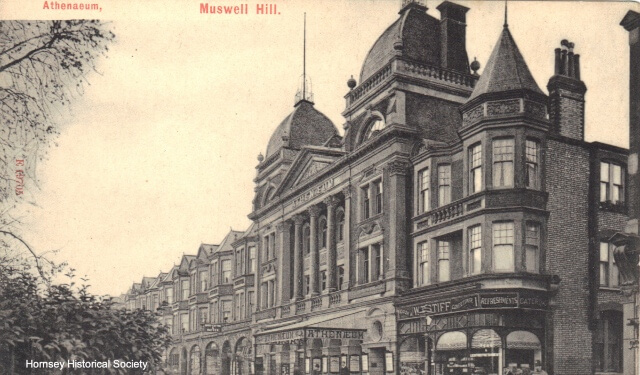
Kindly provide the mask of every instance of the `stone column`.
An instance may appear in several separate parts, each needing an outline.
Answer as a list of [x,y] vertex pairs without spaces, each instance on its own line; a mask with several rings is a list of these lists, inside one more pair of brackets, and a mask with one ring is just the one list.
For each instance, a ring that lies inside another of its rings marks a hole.
[[344,222],[343,245],[344,273],[343,284],[341,287],[342,290],[347,290],[351,284],[350,268],[351,262],[351,240],[350,233],[351,223],[350,219],[351,209],[351,186],[347,185],[342,191],[345,199],[344,206]]
[[290,235],[291,223],[287,221],[279,224],[276,226],[277,232],[277,240],[279,247],[279,251],[276,252],[278,259],[278,266],[276,271],[277,279],[277,287],[280,292],[275,305],[283,305],[289,303],[291,296],[290,289],[291,291],[290,280],[291,264],[290,262],[292,249],[290,247]]
[[328,290],[329,292],[333,292],[337,290],[337,258],[335,234],[335,210],[339,202],[337,198],[333,196],[325,198],[324,202],[327,207],[327,268]]
[[294,225],[294,293],[294,299],[302,299],[302,282],[303,262],[301,242],[302,236],[302,226],[304,219],[304,217],[300,215],[296,215],[293,217]]
[[409,255],[412,251],[408,250],[407,235],[407,199],[406,192],[409,167],[409,163],[403,160],[394,160],[388,164],[387,169],[388,176],[386,185],[384,190],[387,192],[394,192],[383,197],[389,203],[383,207],[389,207],[389,211],[384,213],[389,217],[389,226],[388,231],[384,230],[385,236],[384,241],[389,245],[385,247],[385,256],[389,262],[382,261],[388,266],[388,270],[381,270],[381,274],[384,272],[387,276],[395,279],[395,290],[401,290],[410,286],[410,280],[408,268]]
[[311,271],[310,280],[310,286],[311,296],[319,294],[318,282],[319,266],[318,244],[317,229],[317,219],[320,213],[320,208],[317,206],[311,206],[308,211],[310,216],[310,267]]

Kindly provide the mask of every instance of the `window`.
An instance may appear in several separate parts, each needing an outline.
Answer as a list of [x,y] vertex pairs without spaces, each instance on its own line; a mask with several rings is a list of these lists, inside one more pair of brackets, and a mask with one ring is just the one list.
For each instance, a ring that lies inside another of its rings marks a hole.
[[344,234],[345,218],[344,211],[340,210],[339,209],[336,215],[338,225],[337,232],[337,238],[338,242],[340,242],[344,240]]
[[375,205],[373,210],[375,214],[378,214],[382,212],[383,204],[382,196],[383,192],[382,180],[378,180],[373,183],[373,188],[375,196],[375,202],[374,200]]
[[255,273],[256,269],[256,248],[255,246],[251,246],[250,248],[249,246],[249,261],[248,268],[250,273]]
[[451,165],[439,165],[438,168],[438,202],[439,206],[443,206],[451,202]]
[[173,299],[173,288],[171,287],[166,289],[166,301],[168,304],[172,304],[174,302]]
[[430,254],[428,241],[424,241],[417,244],[418,251],[417,251],[419,259],[418,281],[419,285],[427,285],[430,283],[429,268],[429,260]]
[[222,263],[222,282],[223,284],[227,284],[231,282],[231,261],[229,260],[223,260]]
[[320,248],[326,248],[327,246],[327,222],[325,218],[321,218],[319,222],[320,232]]
[[244,292],[240,292],[235,294],[235,318],[236,320],[240,320],[244,319]]
[[493,264],[496,271],[508,272],[514,270],[514,226],[513,222],[499,222],[493,224]]
[[227,301],[222,301],[222,321],[225,322],[231,321],[230,320],[232,311],[231,310],[231,301]]
[[275,257],[276,243],[276,239],[275,232],[273,232],[268,236],[270,237],[268,253],[269,253],[269,258],[267,259],[274,259]]
[[361,263],[362,267],[361,272],[360,271],[361,276],[360,280],[361,284],[370,282],[369,274],[370,268],[370,263],[369,250],[370,249],[366,248],[360,250],[360,255],[362,260]]
[[182,332],[188,332],[189,330],[189,317],[188,313],[184,313],[180,315],[180,324]]
[[253,313],[255,304],[255,300],[254,291],[249,291],[247,294],[248,313],[251,314]]
[[449,262],[451,246],[451,242],[447,241],[439,240],[437,242],[438,264],[438,281],[441,282],[450,281],[450,262]]
[[372,253],[371,257],[374,261],[371,267],[371,281],[376,280],[381,278],[382,272],[382,255],[381,248],[380,244],[375,244],[370,247],[370,250]]
[[526,160],[525,177],[525,181],[526,187],[533,189],[540,189],[539,159],[540,149],[540,145],[539,141],[527,139],[525,147]]
[[540,225],[537,223],[527,222],[525,226],[526,227],[525,234],[525,268],[527,272],[534,273],[539,273],[539,261],[540,255],[539,251],[540,245]]
[[269,257],[270,241],[270,237],[271,236],[267,235],[263,237],[263,253],[262,251],[263,259],[260,261],[264,262],[268,261],[270,259]]
[[622,333],[623,325],[622,314],[617,311],[603,311],[598,321],[598,325],[595,340],[595,352],[596,371],[605,372],[622,372]]
[[218,264],[217,260],[213,262],[211,268],[211,285],[213,286],[218,285],[219,280],[218,279],[218,274],[219,270],[218,268]]
[[370,217],[370,195],[369,186],[367,186],[362,189],[363,219],[366,219]]
[[236,264],[235,275],[236,277],[245,274],[244,265],[244,261],[245,251],[243,247],[236,252]]
[[385,124],[383,120],[379,118],[376,118],[371,121],[365,134],[363,138],[363,142],[369,139],[373,136],[379,133],[379,132],[385,128]]
[[469,192],[470,194],[475,193],[481,191],[482,187],[482,153],[481,144],[477,144],[469,148]]
[[344,275],[345,277],[344,271],[344,267],[342,266],[338,266],[338,283],[337,288],[338,290],[342,290],[342,286],[344,282]]
[[269,303],[269,307],[271,307],[275,306],[275,296],[276,292],[275,287],[275,280],[269,280],[268,283]]
[[514,159],[514,139],[495,139],[493,142],[493,187],[512,187],[514,182],[514,167],[513,163]]
[[305,295],[308,295],[310,292],[310,277],[309,275],[305,275],[304,281],[305,287]]
[[613,252],[615,248],[613,244],[605,242],[600,242],[599,253],[599,277],[601,286],[618,287],[619,285],[619,274],[618,269],[613,256]]
[[219,313],[218,306],[218,302],[216,299],[211,305],[211,318],[213,323],[218,323],[219,321],[218,315]]
[[183,300],[183,301],[188,299],[190,294],[190,289],[189,280],[182,280],[181,283],[181,300]]
[[201,325],[207,324],[208,322],[208,312],[206,308],[200,308],[199,310],[199,314],[200,318],[199,321]]
[[430,177],[428,167],[419,172],[418,177],[418,188],[419,192],[418,203],[419,204],[418,209],[418,213],[423,213],[429,211],[429,200],[430,198],[429,193]]
[[309,224],[305,224],[304,228],[303,229],[303,245],[305,255],[310,253],[310,229]]
[[620,202],[624,200],[623,189],[623,177],[622,166],[606,162],[601,162],[600,177],[600,202],[610,201],[614,203]]
[[201,270],[198,275],[200,284],[200,288],[199,292],[203,292],[207,290],[208,285],[207,272],[206,270]]
[[480,224],[472,227],[468,229],[469,247],[469,274],[474,275],[481,273],[482,267],[482,233]]
[[320,276],[321,274],[321,290],[322,292],[326,291],[327,287],[327,271],[321,271]]

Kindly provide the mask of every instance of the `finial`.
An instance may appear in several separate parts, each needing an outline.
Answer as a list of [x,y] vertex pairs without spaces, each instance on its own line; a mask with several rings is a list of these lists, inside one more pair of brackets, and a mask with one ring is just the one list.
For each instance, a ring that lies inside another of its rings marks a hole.
[[303,73],[301,79],[301,86],[297,92],[295,96],[295,105],[302,101],[307,101],[313,103],[313,94],[311,88],[311,83],[309,79],[306,74],[306,11],[304,14],[304,20],[303,43]]
[[507,28],[508,26],[508,0],[505,0],[505,10],[504,19],[504,23],[503,27]]
[[351,89],[355,88],[357,84],[356,80],[354,78],[352,74],[351,77],[347,82],[348,87]]
[[478,75],[477,71],[480,69],[481,65],[477,60],[475,56],[474,59],[474,60],[470,65],[471,70],[472,68],[473,74],[474,75]]
[[259,162],[262,162],[264,159],[264,157],[262,153],[259,153],[258,157],[257,158]]

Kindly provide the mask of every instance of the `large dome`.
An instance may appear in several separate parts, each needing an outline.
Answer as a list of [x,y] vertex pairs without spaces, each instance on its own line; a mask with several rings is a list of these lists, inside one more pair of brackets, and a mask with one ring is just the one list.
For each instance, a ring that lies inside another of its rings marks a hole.
[[364,62],[360,75],[360,83],[364,82],[387,64],[393,56],[400,55],[417,62],[440,65],[440,48],[439,33],[440,21],[426,13],[426,8],[417,4],[412,4],[403,9],[399,18],[383,32],[370,50]]
[[337,133],[337,129],[328,117],[316,110],[311,102],[304,100],[300,100],[296,105],[294,111],[290,114],[278,125],[270,139],[267,147],[266,154],[267,158],[278,152],[283,147],[294,149],[299,149],[304,146],[310,145],[317,146],[323,145],[331,137]]

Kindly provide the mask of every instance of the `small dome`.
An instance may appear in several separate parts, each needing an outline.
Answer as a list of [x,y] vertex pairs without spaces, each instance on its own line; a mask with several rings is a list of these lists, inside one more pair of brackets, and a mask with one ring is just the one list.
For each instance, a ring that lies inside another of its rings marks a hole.
[[338,133],[336,128],[329,118],[314,108],[314,104],[306,100],[302,100],[297,103],[293,112],[286,117],[278,126],[275,130],[270,139],[267,148],[265,158],[268,158],[276,153],[283,147],[294,149],[299,149],[304,146],[310,145],[319,146],[323,145],[329,138]]
[[426,13],[426,8],[421,6],[410,6],[403,9],[399,18],[383,32],[370,50],[363,64],[360,76],[360,84],[369,78],[388,63],[393,56],[401,55],[417,62],[432,64],[439,64],[440,58],[440,46],[438,37],[440,21]]

